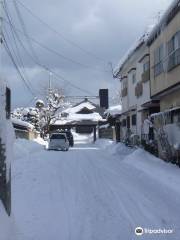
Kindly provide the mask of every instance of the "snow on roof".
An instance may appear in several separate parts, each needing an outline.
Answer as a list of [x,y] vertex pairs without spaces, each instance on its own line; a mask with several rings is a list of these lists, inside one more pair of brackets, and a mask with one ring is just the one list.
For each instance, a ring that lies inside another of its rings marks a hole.
[[105,113],[105,114],[109,114],[113,116],[113,115],[117,115],[121,113],[122,109],[122,105],[114,105],[116,106],[112,106],[107,109]]
[[151,114],[151,117],[155,117],[162,116],[173,111],[175,111],[180,110],[180,107],[173,107],[175,108],[168,109],[163,112],[159,112],[157,113]]
[[147,30],[145,32],[132,46],[121,59],[116,67],[115,66],[114,73],[114,77],[117,77],[123,66],[126,62],[139,47],[144,43],[151,45],[151,44],[155,38],[159,35],[164,28],[173,18],[177,13],[179,11],[180,5],[180,0],[173,0],[173,1],[165,12],[162,16],[159,22],[153,24],[148,26]]
[[96,108],[95,105],[94,105],[87,101],[88,102],[83,102],[80,104],[74,107],[69,108],[63,111],[64,113],[68,113],[71,114],[76,113],[80,111],[85,108],[90,109],[88,110],[92,110]]
[[180,7],[180,0],[176,0],[172,1],[172,2],[168,8],[162,16],[158,24],[156,24],[156,25],[151,32],[147,40],[148,44],[148,45],[152,45],[151,44],[156,38],[164,29],[168,24],[174,17],[179,11]]
[[57,125],[62,124],[60,125],[67,124],[72,122],[81,121],[90,121],[97,122],[101,120],[102,120],[102,118],[99,113],[84,114],[80,114],[72,113],[66,118],[63,118],[55,120],[53,123],[53,124]]
[[15,124],[26,127],[29,129],[34,129],[34,126],[33,125],[29,123],[16,118],[12,118],[11,120],[13,124]]
[[139,49],[142,45],[142,44],[146,43],[152,30],[154,27],[153,23],[152,25],[149,25],[143,35],[139,38],[136,41],[125,54],[120,60],[117,66],[115,67],[113,73],[115,78],[116,77],[117,77],[119,72],[120,72],[123,66],[133,54],[135,51]]

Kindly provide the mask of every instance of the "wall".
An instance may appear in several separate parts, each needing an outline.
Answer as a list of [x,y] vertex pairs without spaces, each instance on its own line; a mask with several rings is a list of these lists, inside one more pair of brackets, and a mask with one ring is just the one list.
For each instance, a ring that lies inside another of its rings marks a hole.
[[[175,17],[164,30],[160,35],[152,44],[150,47],[150,54],[151,74],[151,96],[153,96],[158,93],[164,90],[169,87],[170,87],[179,82],[180,82],[180,66],[178,66],[169,72],[168,73],[166,72],[162,73],[156,77],[154,77],[154,53],[155,49],[159,47],[162,43],[167,43],[172,37],[176,32],[180,30],[180,11]],[[167,62],[167,59],[165,56],[164,61],[164,66]]]
[[15,129],[15,132],[16,138],[20,138],[30,140],[32,140],[38,137],[39,135],[39,133],[34,131],[27,131],[25,130]]
[[[122,114],[121,121],[128,116],[130,116],[130,120],[133,114],[137,114],[137,122],[136,126],[130,126],[131,130],[132,133],[141,135],[142,121],[143,120],[142,115],[143,113],[141,105],[145,103],[150,101],[150,80],[144,83],[143,84],[143,92],[141,96],[137,97],[135,94],[135,90],[137,83],[142,81],[143,66],[146,62],[150,60],[148,55],[149,53],[149,49],[144,43],[138,50],[134,52],[134,53],[131,57],[124,65],[121,72],[121,76],[127,76],[128,86],[128,96],[122,98],[122,112],[126,112],[128,111],[130,112],[123,115]],[[122,139],[126,136],[127,128],[125,127],[120,127],[122,128],[121,139]],[[133,84],[132,77],[135,72],[136,76],[136,80]],[[137,110],[135,112],[131,112],[132,108]]]
[[99,131],[99,138],[110,139],[115,140],[115,129],[111,127],[107,128],[100,128]]
[[167,96],[162,97],[161,102],[160,100],[160,105],[161,111],[165,111],[164,110],[180,106],[180,89],[172,93],[167,95]]

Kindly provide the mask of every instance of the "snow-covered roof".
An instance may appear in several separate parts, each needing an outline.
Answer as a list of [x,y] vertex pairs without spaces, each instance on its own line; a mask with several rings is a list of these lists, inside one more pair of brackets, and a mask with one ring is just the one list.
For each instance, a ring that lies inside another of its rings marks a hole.
[[123,66],[126,62],[139,47],[144,43],[151,45],[151,44],[158,35],[162,32],[164,28],[173,18],[180,10],[180,0],[173,0],[173,1],[163,15],[158,23],[155,23],[149,26],[146,31],[133,45],[126,53],[121,59],[116,67],[115,66],[114,73],[114,77],[118,77],[118,75],[121,70]]
[[62,124],[60,125],[74,122],[82,121],[86,121],[89,120],[87,121],[97,122],[101,120],[102,120],[102,118],[99,113],[84,114],[80,114],[73,113],[69,114],[69,116],[53,121],[53,124],[57,125]]
[[173,107],[175,108],[168,109],[163,112],[160,112],[152,114],[151,113],[151,117],[155,117],[162,116],[168,113],[175,111],[178,111],[176,110],[180,111],[180,107]]
[[149,25],[146,30],[144,34],[139,38],[136,41],[125,54],[120,60],[117,66],[115,67],[113,73],[115,78],[116,77],[117,77],[119,72],[120,72],[124,64],[130,59],[134,52],[136,52],[142,45],[142,44],[146,43],[152,30],[154,27],[154,25]]
[[149,45],[153,44],[152,43],[159,35],[169,23],[180,10],[180,0],[173,0],[169,7],[168,8],[162,16],[158,24],[156,24],[156,25],[151,32],[147,40],[148,44]]
[[13,124],[14,124],[25,127],[29,129],[34,129],[34,126],[31,124],[27,122],[20,120],[21,119],[12,118],[11,120]]
[[74,107],[71,107],[63,111],[65,113],[73,114],[78,112],[85,108],[89,109],[90,110],[94,110],[96,108],[95,105],[94,105],[91,103],[87,101],[88,102],[83,102],[78,105]]
[[122,110],[122,105],[117,105],[113,106],[109,107],[110,108],[106,110],[105,114],[111,114],[109,115],[114,116],[120,114]]

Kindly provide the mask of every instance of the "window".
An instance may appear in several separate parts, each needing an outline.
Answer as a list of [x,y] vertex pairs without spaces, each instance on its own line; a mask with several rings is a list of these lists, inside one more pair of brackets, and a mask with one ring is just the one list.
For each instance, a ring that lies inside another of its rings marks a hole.
[[58,134],[53,134],[50,138],[51,140],[58,139],[62,139],[62,140],[66,139],[65,136],[66,135]]
[[168,51],[168,55],[169,55],[179,48],[180,48],[180,32],[177,32],[171,39],[167,44]]
[[143,64],[143,72],[145,72],[149,70],[150,68],[150,62],[149,61]]
[[169,71],[173,69],[175,67],[180,64],[180,32],[177,32],[171,39],[167,44],[168,60],[168,65],[167,70]]
[[132,83],[134,84],[136,81],[136,73],[133,73],[132,76]]
[[159,75],[163,72],[163,66],[164,50],[164,46],[163,44],[155,50],[154,55],[154,64],[155,62],[154,69],[154,75],[155,77]]
[[127,78],[124,78],[122,82],[122,89],[123,89],[127,88]]
[[125,127],[126,127],[126,119],[123,119],[122,122],[122,126]]
[[132,125],[135,126],[136,124],[136,114],[132,115]]

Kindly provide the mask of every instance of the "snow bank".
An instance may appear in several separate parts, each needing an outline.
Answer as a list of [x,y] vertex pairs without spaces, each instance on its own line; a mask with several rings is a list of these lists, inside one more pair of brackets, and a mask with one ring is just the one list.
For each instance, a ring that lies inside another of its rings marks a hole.
[[129,148],[124,145],[125,144],[120,143],[116,143],[112,141],[104,139],[97,141],[96,145],[107,151],[108,151],[108,153],[116,157],[120,157],[121,161],[125,164],[129,165],[135,169],[139,170],[141,173],[152,178],[161,183],[167,187],[172,189],[180,194],[180,187],[179,189],[180,183],[179,169],[177,166],[170,164],[172,163],[167,163],[160,159],[154,156],[142,149],[138,148],[139,149]]
[[5,240],[9,240],[10,238],[9,239],[10,235],[9,237],[10,233],[10,219],[7,215],[5,211],[1,201],[0,202],[0,239]]
[[17,231],[15,223],[14,218],[11,214],[10,218],[6,213],[2,203],[0,199],[0,240],[19,240],[15,238],[15,232]]
[[122,156],[126,156],[131,153],[134,152],[135,149],[126,147],[125,145],[121,143],[117,143],[111,140],[103,139],[99,139],[98,141],[97,139],[96,145],[101,148],[107,151],[111,155],[117,156],[121,156],[121,160],[122,158]]
[[123,160],[128,164],[139,170],[143,173],[152,177],[156,180],[162,183],[180,194],[180,187],[179,189],[180,183],[179,169],[177,166],[170,164],[172,163],[167,163],[160,159],[150,154],[142,149],[138,149],[132,153],[132,154],[128,156]]
[[14,157],[16,161],[17,159],[29,156],[29,154],[36,152],[41,151],[43,147],[41,146],[43,145],[47,144],[46,143],[43,139],[39,138],[33,141],[28,140],[24,139],[18,139],[15,141],[14,148]]

